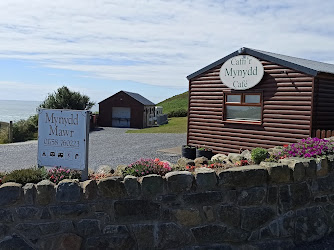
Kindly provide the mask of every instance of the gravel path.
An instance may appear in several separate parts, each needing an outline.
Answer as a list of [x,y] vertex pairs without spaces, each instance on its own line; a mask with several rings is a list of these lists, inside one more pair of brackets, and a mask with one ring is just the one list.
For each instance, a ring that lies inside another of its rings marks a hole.
[[[157,152],[158,150],[180,146],[186,143],[186,134],[128,134],[124,133],[129,129],[123,128],[115,128],[105,127],[100,130],[94,131],[90,133],[89,160],[89,169],[96,170],[101,165],[109,165],[115,168],[119,165],[124,164],[129,164],[140,158],[155,158],[157,157],[163,160],[167,160],[173,163],[181,156],[170,154],[165,154]],[[0,145],[0,171],[10,171],[15,169],[28,168],[37,164],[37,141],[30,141],[26,142]]]

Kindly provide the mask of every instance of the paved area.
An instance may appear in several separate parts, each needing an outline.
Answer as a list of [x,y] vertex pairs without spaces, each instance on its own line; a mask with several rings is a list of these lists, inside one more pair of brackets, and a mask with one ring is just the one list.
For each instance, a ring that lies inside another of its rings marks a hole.
[[[128,134],[124,133],[129,129],[121,128],[114,128],[104,127],[90,133],[89,158],[89,169],[96,170],[101,165],[109,165],[115,168],[119,165],[124,164],[129,164],[141,158],[158,158],[172,162],[176,162],[179,157],[180,150],[175,149],[171,150],[168,150],[172,148],[180,148],[181,145],[186,144],[186,134]],[[0,171],[10,171],[16,169],[26,168],[37,165],[37,141],[26,142],[0,145]]]

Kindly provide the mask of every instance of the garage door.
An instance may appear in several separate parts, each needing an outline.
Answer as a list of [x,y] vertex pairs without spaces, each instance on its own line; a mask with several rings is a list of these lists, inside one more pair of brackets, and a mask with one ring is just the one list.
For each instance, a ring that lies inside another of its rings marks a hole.
[[113,107],[112,110],[112,126],[115,127],[130,127],[131,108],[127,107]]

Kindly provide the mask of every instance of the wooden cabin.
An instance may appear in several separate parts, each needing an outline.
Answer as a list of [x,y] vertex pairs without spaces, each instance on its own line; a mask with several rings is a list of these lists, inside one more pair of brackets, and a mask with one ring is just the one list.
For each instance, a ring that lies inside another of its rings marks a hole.
[[99,103],[99,125],[102,126],[116,127],[135,128],[142,128],[149,127],[154,125],[155,109],[155,104],[139,94],[125,91],[121,91],[104,100]]
[[214,153],[229,153],[257,147],[269,148],[275,146],[293,143],[303,138],[312,137],[326,138],[334,135],[334,65],[247,48],[242,48],[188,76],[189,84],[189,102],[188,121],[187,144],[197,146],[205,146],[213,149]]

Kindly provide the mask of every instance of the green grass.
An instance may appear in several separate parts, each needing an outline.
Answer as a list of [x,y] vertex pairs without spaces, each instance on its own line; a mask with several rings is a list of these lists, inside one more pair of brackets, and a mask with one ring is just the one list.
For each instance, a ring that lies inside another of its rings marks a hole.
[[0,129],[7,129],[9,125],[9,123],[5,122],[1,122],[0,120]]
[[125,133],[186,133],[187,131],[187,117],[174,117],[169,119],[168,124],[162,125],[158,127],[154,127],[142,129],[134,130],[129,130]]
[[167,114],[173,111],[181,109],[188,110],[188,95],[189,97],[188,91],[181,94],[174,96],[163,101],[157,104],[157,106],[162,106],[163,108],[163,113]]

